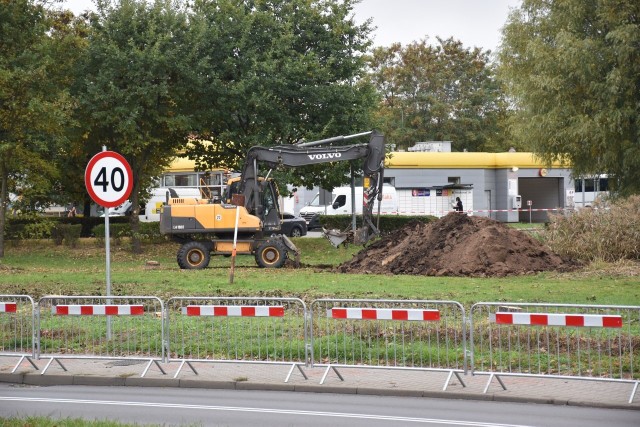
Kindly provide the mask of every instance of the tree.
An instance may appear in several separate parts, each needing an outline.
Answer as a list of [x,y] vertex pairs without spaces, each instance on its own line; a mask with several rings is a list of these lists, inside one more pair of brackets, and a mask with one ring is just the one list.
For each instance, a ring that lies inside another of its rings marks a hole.
[[472,49],[464,48],[461,42],[450,39],[444,40],[437,37],[438,45],[430,45],[426,39],[403,47],[396,43],[389,47],[379,47],[374,50],[370,60],[370,79],[383,97],[376,116],[385,135],[398,146],[406,148],[419,141],[440,140],[451,140],[455,150],[480,151],[504,147],[504,137],[500,130],[500,122],[506,113],[505,97],[501,86],[496,78],[494,68],[489,59],[490,52],[476,48]]
[[[195,143],[188,152],[203,168],[225,166],[238,169],[249,148],[255,145],[264,146],[293,143],[302,139],[310,140],[369,130],[371,110],[376,106],[376,95],[371,85],[361,81],[365,68],[364,55],[369,45],[370,24],[355,25],[352,14],[354,0],[226,0],[198,1],[194,5],[194,12],[190,22],[199,58],[194,64],[196,95],[192,102],[197,127],[193,133],[207,143]],[[299,185],[332,187],[344,182],[349,165],[338,164],[328,172],[326,167],[306,167],[284,172]]]
[[46,201],[58,176],[58,170],[52,162],[65,142],[65,128],[68,123],[71,104],[66,88],[68,81],[60,69],[60,63],[64,64],[73,57],[72,51],[63,48],[69,34],[63,29],[69,21],[69,15],[47,11],[42,3],[29,0],[0,0],[0,90],[0,257],[4,256],[4,231],[6,218],[8,195],[10,191],[18,193],[24,203],[32,205],[37,201]]
[[191,55],[186,12],[176,3],[170,0],[157,0],[151,4],[143,0],[124,0],[117,2],[98,0],[98,13],[92,17],[88,49],[77,70],[78,79],[73,91],[78,102],[77,119],[84,124],[85,144],[87,157],[94,155],[104,146],[123,155],[132,167],[134,183],[130,199],[132,203],[131,227],[133,233],[132,246],[133,252],[140,252],[141,246],[138,238],[140,202],[154,178],[166,168],[171,159],[185,146],[191,125],[185,107],[192,89],[188,84],[189,67],[196,61]]
[[547,0],[524,0],[522,6],[512,12],[504,29],[503,45],[500,54],[501,70],[517,108],[512,124],[514,136],[520,140],[529,142],[535,151],[548,161],[559,159],[568,160],[577,176],[606,173],[619,195],[638,194],[640,189],[640,3],[634,0],[602,0],[595,2],[576,0],[551,1]]

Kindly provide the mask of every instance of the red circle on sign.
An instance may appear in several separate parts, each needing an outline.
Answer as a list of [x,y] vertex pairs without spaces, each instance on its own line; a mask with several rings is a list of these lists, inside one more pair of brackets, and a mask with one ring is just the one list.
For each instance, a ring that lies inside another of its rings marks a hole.
[[[87,166],[85,172],[85,186],[91,198],[99,205],[108,208],[119,206],[127,200],[133,188],[133,175],[131,167],[124,157],[118,153],[111,151],[103,151],[92,157]],[[117,181],[117,185],[113,184]]]

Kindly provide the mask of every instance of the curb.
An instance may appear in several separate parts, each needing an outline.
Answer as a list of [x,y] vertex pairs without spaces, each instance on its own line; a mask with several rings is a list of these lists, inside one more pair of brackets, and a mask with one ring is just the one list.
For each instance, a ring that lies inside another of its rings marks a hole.
[[86,375],[72,375],[8,374],[0,373],[0,382],[18,384],[42,386],[66,385],[102,386],[161,387],[221,389],[236,390],[251,390],[317,393],[352,394],[397,397],[410,397],[486,401],[518,403],[550,404],[554,405],[582,407],[591,407],[607,409],[620,409],[640,411],[640,405],[610,403],[567,399],[542,398],[531,396],[515,396],[491,394],[438,391],[429,391],[405,389],[390,389],[366,387],[342,387],[318,385],[297,385],[282,383],[265,383],[238,381],[220,381],[185,379],[161,378],[119,377],[102,377]]

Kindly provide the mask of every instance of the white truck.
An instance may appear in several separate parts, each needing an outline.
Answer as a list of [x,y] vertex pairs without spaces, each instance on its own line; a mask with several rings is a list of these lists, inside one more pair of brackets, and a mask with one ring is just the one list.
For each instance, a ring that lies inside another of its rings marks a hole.
[[[338,187],[332,190],[331,205],[323,205],[319,204],[319,194],[306,206],[300,210],[300,216],[306,220],[309,229],[318,228],[321,226],[318,220],[320,215],[349,215],[353,212],[352,205],[352,194],[350,185],[345,187]],[[380,214],[385,215],[397,214],[398,208],[398,198],[396,190],[392,185],[384,184],[382,192],[382,200],[380,204],[376,199],[373,210],[374,215],[379,210]],[[355,187],[355,210],[356,214],[362,214],[363,202],[363,187]]]

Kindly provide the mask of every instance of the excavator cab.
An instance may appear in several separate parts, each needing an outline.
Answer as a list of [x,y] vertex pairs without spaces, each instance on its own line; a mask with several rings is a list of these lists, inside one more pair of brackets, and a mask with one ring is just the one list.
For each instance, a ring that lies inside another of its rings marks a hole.
[[257,193],[259,200],[257,207],[254,202],[255,192],[252,192],[247,195],[240,192],[240,186],[241,180],[239,177],[229,180],[223,199],[229,204],[240,205],[247,208],[248,213],[256,216],[262,220],[263,224],[263,228],[266,234],[278,234],[281,228],[280,221],[281,216],[278,203],[279,197],[279,191],[276,182],[271,179],[258,178],[258,184],[259,188]]

